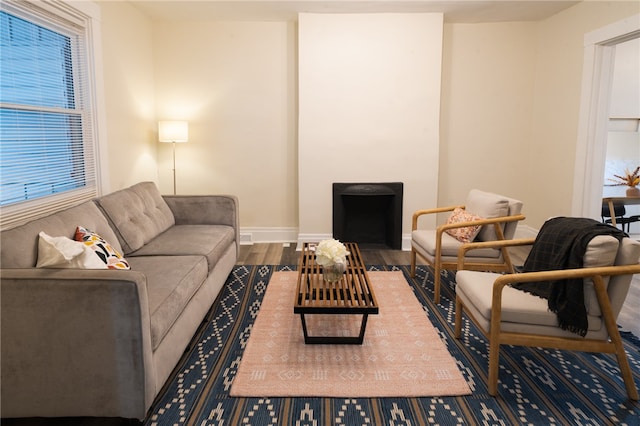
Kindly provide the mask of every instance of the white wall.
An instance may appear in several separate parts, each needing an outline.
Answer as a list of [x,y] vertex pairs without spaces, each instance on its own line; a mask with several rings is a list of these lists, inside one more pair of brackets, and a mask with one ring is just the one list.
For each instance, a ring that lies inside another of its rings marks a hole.
[[437,202],[440,86],[442,41],[442,14],[355,14],[351,15],[303,14],[299,16],[299,214],[300,240],[332,234],[332,182],[404,182],[403,230],[406,235],[410,232],[412,211]]
[[637,120],[640,119],[640,37],[635,39],[622,43],[616,45],[612,87],[610,117],[618,119],[625,118]]

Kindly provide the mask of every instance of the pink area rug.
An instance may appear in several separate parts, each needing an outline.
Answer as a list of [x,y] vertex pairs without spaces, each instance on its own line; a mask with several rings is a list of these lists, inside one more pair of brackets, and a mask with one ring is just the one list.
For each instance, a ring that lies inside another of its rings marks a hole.
[[[230,396],[241,397],[418,397],[466,395],[471,392],[457,365],[440,338],[401,272],[368,272],[380,307],[378,316],[370,314],[363,345],[305,345],[299,315],[293,313],[293,306],[298,272],[275,272],[272,276],[232,385]],[[306,315],[310,335],[356,335],[360,327],[361,315]]]

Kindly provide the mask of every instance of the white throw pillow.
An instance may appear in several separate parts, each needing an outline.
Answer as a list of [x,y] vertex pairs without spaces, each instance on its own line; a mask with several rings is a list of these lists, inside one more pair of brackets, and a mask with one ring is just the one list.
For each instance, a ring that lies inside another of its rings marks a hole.
[[37,268],[67,268],[90,269],[107,269],[106,264],[100,260],[93,250],[82,243],[63,236],[57,237],[52,237],[43,232],[39,232]]

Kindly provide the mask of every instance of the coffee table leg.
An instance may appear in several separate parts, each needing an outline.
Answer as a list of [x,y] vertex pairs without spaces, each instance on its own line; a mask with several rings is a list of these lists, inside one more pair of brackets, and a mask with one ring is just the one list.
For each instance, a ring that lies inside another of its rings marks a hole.
[[359,344],[362,344],[364,337],[366,326],[367,324],[368,314],[363,314],[363,315],[360,332],[358,339],[359,339]]
[[300,314],[302,327],[303,329],[303,333],[305,341],[305,343],[308,343],[308,340],[309,338],[304,314]]
[[351,337],[335,336],[309,336],[305,318],[305,314],[300,314],[305,344],[357,344],[361,345],[363,342],[368,318],[368,314],[363,314],[359,335]]

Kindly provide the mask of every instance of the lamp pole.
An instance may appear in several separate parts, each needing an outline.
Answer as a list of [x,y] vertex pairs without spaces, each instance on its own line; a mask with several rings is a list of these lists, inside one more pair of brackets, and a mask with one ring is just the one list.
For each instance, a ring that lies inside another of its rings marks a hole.
[[176,172],[176,143],[188,142],[188,121],[160,121],[158,124],[158,137],[160,142],[172,143],[173,161],[173,166],[172,170],[173,174],[173,194],[177,195]]
[[172,142],[173,148],[173,186],[174,194],[175,196],[177,192],[176,191],[176,142],[174,141]]

